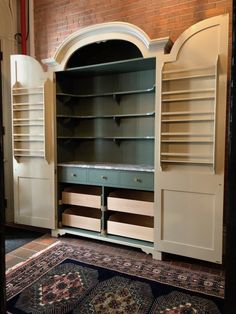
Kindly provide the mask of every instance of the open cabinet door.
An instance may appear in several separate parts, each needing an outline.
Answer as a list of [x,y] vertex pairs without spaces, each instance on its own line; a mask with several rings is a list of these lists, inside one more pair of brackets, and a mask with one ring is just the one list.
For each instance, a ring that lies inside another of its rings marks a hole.
[[55,228],[55,188],[54,179],[55,175],[54,156],[54,136],[53,127],[54,116],[53,77],[44,72],[40,64],[31,57],[23,55],[13,55],[11,58],[11,76],[12,98],[12,110],[13,156],[14,194],[14,219],[16,223],[47,228]]
[[186,256],[218,263],[222,262],[223,216],[224,173],[226,102],[228,34],[228,14],[208,19],[193,26],[183,33],[175,43],[169,55],[164,55],[162,60],[159,60],[157,66],[160,70],[157,79],[157,85],[159,92],[157,104],[158,120],[156,132],[157,136],[156,173],[156,198],[157,214],[155,222],[157,226],[156,250]]

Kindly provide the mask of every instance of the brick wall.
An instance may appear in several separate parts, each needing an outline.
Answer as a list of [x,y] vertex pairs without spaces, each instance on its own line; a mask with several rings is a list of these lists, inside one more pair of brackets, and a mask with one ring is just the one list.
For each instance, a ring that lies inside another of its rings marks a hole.
[[174,41],[185,29],[199,21],[210,17],[225,13],[231,13],[232,0],[55,0],[34,0],[35,12],[35,40],[36,58],[39,60],[53,56],[55,51],[62,41],[70,34],[77,30],[90,25],[104,22],[119,21],[128,22],[137,26],[144,30],[151,39],[169,36]]

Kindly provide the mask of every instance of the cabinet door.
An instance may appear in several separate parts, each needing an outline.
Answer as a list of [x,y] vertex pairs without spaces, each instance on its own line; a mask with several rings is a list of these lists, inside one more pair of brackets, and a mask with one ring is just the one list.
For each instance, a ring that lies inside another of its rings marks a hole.
[[12,123],[13,145],[13,164],[14,186],[14,219],[16,223],[47,228],[55,228],[55,215],[54,168],[54,140],[53,123],[54,119],[53,88],[53,77],[44,72],[40,64],[31,57],[23,55],[13,55],[11,58],[11,77],[12,99]]
[[165,55],[156,67],[160,69],[157,80],[160,93],[158,102],[158,126],[156,130],[158,140],[155,144],[158,148],[156,156],[156,204],[158,211],[156,218],[157,231],[156,238],[156,249],[162,251],[219,263],[222,261],[223,220],[224,174],[226,102],[227,62],[228,15],[208,19],[195,25],[182,34],[176,42],[169,55]]

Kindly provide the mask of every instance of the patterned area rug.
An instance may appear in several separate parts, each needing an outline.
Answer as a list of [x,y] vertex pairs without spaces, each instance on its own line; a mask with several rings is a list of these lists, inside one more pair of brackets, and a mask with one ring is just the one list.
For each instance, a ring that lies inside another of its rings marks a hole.
[[148,313],[165,314],[216,314],[223,313],[223,304],[224,278],[204,272],[200,273],[178,267],[159,261],[146,262],[117,255],[108,255],[90,248],[72,245],[62,242],[58,242],[49,248],[38,254],[25,263],[18,265],[7,272],[7,307],[8,313],[41,313],[50,314],[63,313],[84,314],[89,313],[112,314],[121,313],[126,314],[130,313],[144,314]]

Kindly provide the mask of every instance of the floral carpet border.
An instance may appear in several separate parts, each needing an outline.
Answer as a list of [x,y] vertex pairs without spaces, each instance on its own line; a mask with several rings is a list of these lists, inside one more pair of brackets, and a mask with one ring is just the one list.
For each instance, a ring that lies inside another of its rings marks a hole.
[[51,269],[66,259],[73,259],[84,263],[101,267],[127,274],[151,280],[164,284],[166,284],[188,290],[222,298],[224,297],[224,277],[219,275],[209,274],[205,272],[194,271],[183,267],[170,265],[168,262],[154,260],[148,262],[118,255],[114,255],[105,253],[83,246],[65,243],[61,242],[57,242],[56,244],[41,252],[18,267],[14,268],[7,273],[6,278],[6,289],[7,299],[9,300],[37,280]]

